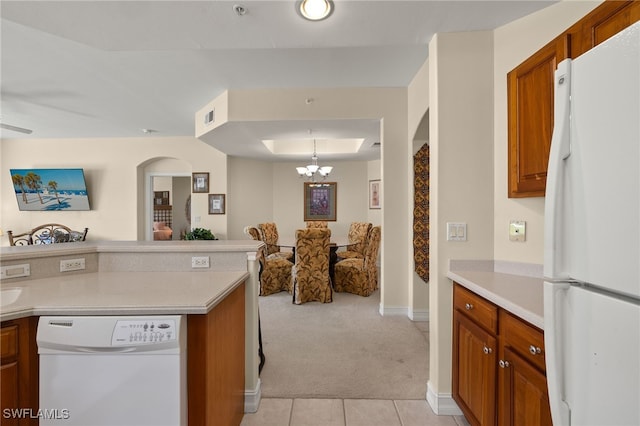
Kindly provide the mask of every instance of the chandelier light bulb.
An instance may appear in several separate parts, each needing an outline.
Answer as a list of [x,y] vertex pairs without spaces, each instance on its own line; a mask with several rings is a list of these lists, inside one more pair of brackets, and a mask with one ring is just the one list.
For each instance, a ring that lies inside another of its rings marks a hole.
[[316,142],[314,138],[314,145],[312,159],[312,163],[304,167],[296,167],[296,170],[300,177],[308,177],[311,181],[315,181],[316,173],[320,174],[323,178],[326,178],[332,170],[334,168],[331,166],[322,166],[322,167],[318,165],[318,158],[316,152]]

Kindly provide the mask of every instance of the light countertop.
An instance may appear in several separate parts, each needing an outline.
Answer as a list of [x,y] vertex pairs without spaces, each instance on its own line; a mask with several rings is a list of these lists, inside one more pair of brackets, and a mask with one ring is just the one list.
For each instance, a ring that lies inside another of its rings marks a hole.
[[537,265],[500,263],[491,261],[452,261],[447,277],[477,294],[539,328],[544,329],[543,283],[541,267]]
[[33,315],[122,315],[173,314],[205,314],[243,282],[250,275],[245,271],[175,272],[98,272],[23,281],[15,284],[3,283],[2,288],[22,287],[22,292],[15,302],[1,308],[0,317],[2,321]]

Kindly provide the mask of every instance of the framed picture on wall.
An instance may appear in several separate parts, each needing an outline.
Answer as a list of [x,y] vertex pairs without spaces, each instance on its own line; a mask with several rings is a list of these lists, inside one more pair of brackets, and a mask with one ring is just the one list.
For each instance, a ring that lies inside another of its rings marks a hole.
[[192,193],[209,193],[209,173],[207,172],[192,173]]
[[337,182],[304,182],[304,221],[324,220],[325,221],[336,221],[337,203]]
[[381,180],[369,180],[369,209],[381,209],[381,198],[382,194],[381,189]]
[[225,214],[225,194],[209,194],[209,214]]

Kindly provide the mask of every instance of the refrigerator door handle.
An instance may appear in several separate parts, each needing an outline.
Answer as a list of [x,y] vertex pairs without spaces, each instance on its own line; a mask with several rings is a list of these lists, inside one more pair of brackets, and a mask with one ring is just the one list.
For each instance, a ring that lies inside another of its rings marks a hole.
[[558,303],[561,293],[566,293],[571,287],[569,283],[556,283],[544,282],[544,337],[546,356],[545,355],[549,400],[553,423],[554,426],[570,426],[570,409],[564,399],[565,383],[563,363],[565,356],[564,350],[562,344],[564,337],[562,331],[562,327],[561,320],[564,316],[562,309],[563,303]]
[[563,161],[571,155],[570,126],[571,80],[571,59],[566,59],[559,63],[555,74],[554,123],[547,174],[545,206],[545,220],[549,223],[545,223],[544,232],[544,276],[550,278],[565,278],[566,272],[560,270],[563,262],[558,258],[562,252],[560,230],[562,226],[561,222],[562,212],[559,208],[561,200],[561,189],[564,185]]

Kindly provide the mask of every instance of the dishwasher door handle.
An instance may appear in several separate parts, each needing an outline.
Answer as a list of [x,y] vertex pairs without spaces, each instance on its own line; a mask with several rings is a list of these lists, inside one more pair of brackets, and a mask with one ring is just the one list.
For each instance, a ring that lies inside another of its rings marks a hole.
[[136,351],[136,347],[102,347],[98,348],[90,347],[73,347],[72,350],[77,352],[98,354],[119,353],[128,353]]

